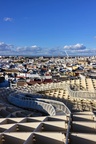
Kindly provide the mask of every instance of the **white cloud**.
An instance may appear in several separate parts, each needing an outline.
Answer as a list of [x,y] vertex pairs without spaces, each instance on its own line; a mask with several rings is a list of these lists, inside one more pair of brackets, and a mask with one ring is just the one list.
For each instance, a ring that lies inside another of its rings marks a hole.
[[39,46],[36,45],[34,45],[30,47],[34,48],[37,48]]
[[4,44],[4,42],[0,42],[0,46]]
[[4,42],[0,42],[0,51],[11,51],[12,49],[13,47],[14,49],[14,46],[9,44],[5,44]]
[[33,51],[33,52],[41,49],[39,48],[41,47],[39,47],[35,45],[31,46],[27,46],[21,47],[17,47],[17,51],[19,52],[20,51],[24,51],[22,52],[27,51],[25,52]]
[[14,19],[9,17],[5,17],[2,19],[6,22],[9,21],[10,22]]
[[83,50],[87,48],[82,44],[76,43],[78,44],[72,45],[65,45],[64,48],[66,50]]
[[45,56],[45,55],[49,56],[47,55],[54,56],[62,56],[60,55],[64,56],[65,55],[65,51],[68,51],[68,54],[71,55],[96,55],[96,51],[95,47],[94,49],[88,49],[82,44],[71,45],[67,45],[63,47],[48,48],[40,47],[36,46],[38,45],[29,46],[19,47],[15,47],[14,45],[3,43],[5,42],[0,42],[0,55],[29,55],[33,56],[32,55],[36,56],[41,55]]

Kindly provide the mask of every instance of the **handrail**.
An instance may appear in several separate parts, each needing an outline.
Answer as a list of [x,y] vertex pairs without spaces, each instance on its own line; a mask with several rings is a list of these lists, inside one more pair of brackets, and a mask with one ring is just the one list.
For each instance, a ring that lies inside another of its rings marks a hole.
[[[68,84],[65,82],[61,83],[63,82],[58,82],[60,83],[54,83],[48,84],[38,85],[35,89],[35,84],[33,88],[31,87],[30,86],[30,90],[33,94],[34,93],[42,91],[50,90],[55,89],[60,89],[67,90],[69,95],[71,96],[69,97],[77,98],[88,99],[92,100],[96,100],[96,92],[94,91],[95,92],[85,91],[75,91],[71,89],[70,84]],[[22,91],[22,87],[21,90],[22,92],[24,89]]]
[[83,91],[74,91],[70,88],[71,87],[67,85],[68,95],[69,93],[70,97],[79,98],[85,99],[96,100],[96,93],[95,92]]
[[50,103],[52,105],[56,108],[60,109],[62,111],[66,114],[70,114],[71,113],[68,107],[62,102],[54,100],[47,99],[43,99],[39,98],[37,99],[39,100]]
[[95,99],[96,101],[96,92],[84,91],[74,91],[70,88],[70,84],[64,83],[53,83],[51,84],[47,85],[49,84],[42,85],[44,86],[39,87],[39,90],[37,87],[36,92],[37,92],[49,90],[55,89],[59,89],[68,90],[68,95],[69,93],[70,97],[78,98],[87,99],[92,99],[90,100]]
[[18,96],[15,92],[15,94],[11,94],[7,97],[9,102],[17,106],[24,108],[31,108],[37,110],[39,110],[46,113],[46,112],[50,115],[56,115],[56,113],[55,109],[51,104],[45,103],[41,101],[39,101],[33,98],[34,99],[28,99],[27,97],[27,99],[22,96],[22,98],[18,93]]

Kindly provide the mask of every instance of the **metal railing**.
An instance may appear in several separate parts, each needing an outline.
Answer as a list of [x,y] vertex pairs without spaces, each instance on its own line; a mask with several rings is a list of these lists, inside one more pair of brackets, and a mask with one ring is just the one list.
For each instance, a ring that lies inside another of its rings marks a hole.
[[75,91],[71,89],[70,84],[64,83],[50,83],[52,84],[47,85],[49,84],[46,84],[36,89],[36,92],[45,91],[55,89],[60,89],[67,90],[70,97],[78,98],[87,99],[96,100],[96,92],[94,91],[95,92],[85,91]]
[[42,102],[43,101],[36,100],[35,98],[31,99],[33,98],[27,98],[23,96],[21,98],[21,95],[17,94],[11,94],[7,97],[9,102],[17,106],[24,108],[32,109],[41,111],[42,112],[48,113],[50,115],[56,115],[56,113],[55,109],[51,104]]

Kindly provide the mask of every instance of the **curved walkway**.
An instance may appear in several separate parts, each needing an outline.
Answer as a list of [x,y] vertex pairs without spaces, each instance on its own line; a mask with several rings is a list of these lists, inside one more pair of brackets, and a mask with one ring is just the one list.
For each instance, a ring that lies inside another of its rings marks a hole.
[[[29,107],[29,103],[31,106],[33,103],[34,107],[35,108],[39,108],[40,110],[41,106],[45,112],[47,109],[47,112],[53,116],[46,117],[41,123],[40,121],[37,127],[37,121],[36,123],[34,122],[35,129],[31,128],[30,129],[29,126],[30,125],[30,127],[33,126],[33,119],[32,121],[32,125],[30,124],[27,123],[25,125],[25,119],[22,118],[23,120],[20,119],[20,123],[18,126],[18,123],[14,125],[14,124],[9,127],[9,130],[8,128],[9,124],[6,128],[3,121],[1,119],[1,122],[4,126],[4,131],[2,135],[3,139],[6,143],[8,140],[12,141],[10,140],[16,141],[12,139],[10,139],[12,132],[15,132],[16,135],[19,131],[18,137],[20,134],[20,138],[22,137],[20,131],[24,133],[24,129],[27,135],[27,132],[31,131],[27,138],[22,141],[21,142],[19,138],[18,140],[18,144],[30,144],[35,142],[37,144],[41,142],[42,143],[43,142],[47,144],[48,142],[51,143],[58,143],[58,139],[60,138],[59,142],[62,143],[68,144],[69,143],[68,140],[69,138],[72,140],[71,141],[75,143],[76,139],[74,139],[74,135],[76,135],[75,138],[79,138],[81,141],[80,136],[83,137],[80,135],[83,130],[87,125],[88,129],[88,133],[86,131],[85,136],[87,137],[83,140],[87,139],[90,137],[87,136],[89,132],[91,130],[95,132],[96,134],[96,130],[92,129],[91,126],[95,126],[93,120],[95,120],[96,120],[94,114],[93,116],[93,112],[89,117],[89,114],[82,115],[81,113],[79,114],[77,113],[72,116],[73,120],[72,124],[69,122],[71,122],[71,113],[69,109],[61,102],[56,101],[47,99],[41,99],[44,97],[36,97],[36,91],[37,92],[55,89],[60,89],[67,90],[70,97],[86,99],[91,99],[91,100],[95,99],[96,101],[96,94],[95,92],[79,91],[74,91],[71,89],[69,84],[65,83],[51,83],[53,84],[40,85],[36,85],[32,88],[28,88],[28,92],[26,92],[25,95],[29,92],[30,94],[34,92],[33,96],[35,95],[35,97],[31,97],[27,97],[21,94],[16,92],[18,89],[19,88],[13,89],[13,90],[9,88],[7,91],[7,96],[8,100],[14,104],[18,103],[18,106],[22,106],[24,105]],[[65,113],[63,113],[67,120],[67,115],[64,114],[69,114],[68,117],[68,121],[64,120],[64,116],[60,121],[60,114],[58,117],[53,115],[57,115],[57,109],[62,111]],[[95,143],[96,141],[95,139],[96,135],[93,135],[95,133],[92,133],[92,137],[93,139],[91,141],[92,142]],[[87,123],[89,122],[85,120],[90,117],[92,118],[91,123]],[[78,120],[78,118],[83,120],[84,120],[79,123],[76,121],[75,123],[75,120]],[[72,125],[71,130],[70,137],[69,137],[69,133],[70,129],[70,124],[71,125]],[[23,94],[24,90],[23,87],[22,89],[21,87],[20,90]],[[8,135],[6,139],[6,133],[8,133],[9,137]],[[56,134],[56,129],[59,132],[57,133]],[[81,126],[77,128],[77,126],[79,125]],[[81,132],[78,128],[81,128]],[[29,119],[31,118],[27,118],[26,121]],[[84,125],[83,128],[82,128],[82,124]],[[89,143],[90,141],[90,139],[89,140],[87,143]],[[15,127],[16,129],[18,131],[15,131]],[[16,140],[18,139],[14,136]],[[45,139],[42,141],[43,137]],[[12,120],[14,119],[11,119],[12,123],[13,122]],[[84,132],[82,135],[84,136]],[[28,87],[24,88],[27,89],[27,88]],[[40,107],[37,106],[41,105],[40,106]],[[5,88],[4,91],[5,93]],[[48,133],[45,132],[47,131]],[[62,138],[63,135],[63,140]],[[14,142],[9,142],[12,143]],[[94,115],[94,119],[93,118]],[[85,124],[86,121],[86,125]],[[5,131],[5,135],[4,133]]]
[[64,103],[53,100],[46,99],[40,98],[38,98],[38,96],[34,98],[34,94],[32,98],[32,94],[31,97],[26,97],[26,95],[22,93],[23,94],[15,93],[14,94],[10,94],[8,97],[8,101],[16,106],[18,106],[22,108],[34,109],[38,110],[42,112],[48,113],[50,115],[56,115],[58,109],[59,110],[62,112],[64,113],[62,114],[68,114],[72,113],[70,111]]
[[71,96],[69,97],[80,98],[84,99],[88,99],[92,100],[92,99],[96,100],[96,92],[82,91],[75,91],[70,88],[70,84],[64,83],[60,82],[62,83],[52,83],[48,85],[49,84],[42,85],[44,86],[39,87],[39,89],[37,88],[35,92],[46,91],[46,90],[59,89],[67,90],[69,95]]
[[[8,101],[13,104],[20,107],[25,108],[30,108],[38,110],[46,113],[46,112],[50,115],[56,115],[56,108],[58,108],[63,112],[66,114],[70,114],[71,113],[69,109],[68,109],[64,103],[55,101],[55,100],[42,99],[37,96],[36,96],[35,92],[36,93],[37,92],[49,90],[56,89],[61,89],[66,90],[68,91],[68,95],[71,97],[78,99],[78,98],[85,99],[96,100],[96,94],[95,92],[83,91],[75,91],[71,89],[70,84],[67,84],[66,82],[63,82],[59,83],[54,83],[42,85],[38,85],[37,88],[35,85],[33,89],[30,88],[30,90],[34,93],[32,98],[31,96],[29,99],[27,96],[26,98],[24,94],[22,95],[16,93],[12,94],[11,93],[8,97]],[[35,94],[35,98],[34,95],[34,94]]]

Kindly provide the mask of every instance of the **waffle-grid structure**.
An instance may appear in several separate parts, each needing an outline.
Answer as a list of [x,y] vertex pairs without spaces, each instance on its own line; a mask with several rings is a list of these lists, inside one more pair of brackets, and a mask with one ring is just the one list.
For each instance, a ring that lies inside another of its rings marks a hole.
[[[0,112],[1,117],[0,120],[0,128],[1,132],[0,137],[0,143],[3,144],[9,144],[13,143],[24,144],[41,144],[39,143],[45,144],[50,143],[62,144],[67,143],[65,144],[72,143],[79,144],[84,143],[88,144],[90,143],[95,144],[96,142],[96,114],[95,116],[96,108],[95,98],[94,101],[90,96],[90,99],[86,97],[74,97],[68,93],[68,89],[63,89],[58,86],[64,85],[63,81],[62,83],[59,83],[57,88],[52,87],[52,84],[42,85],[38,85],[38,84],[32,87],[22,87],[10,89],[1,89],[0,92],[1,99]],[[72,112],[72,114],[71,115],[67,114],[66,113],[62,115],[58,114],[53,116],[40,116],[41,114],[40,112],[38,113],[39,117],[35,116],[36,117],[32,117],[32,111],[30,112],[27,110],[14,106],[10,103],[8,103],[8,99],[7,99],[9,95],[17,91],[20,92],[24,92],[24,88],[27,93],[29,93],[38,92],[48,99],[51,99],[61,101],[65,103],[69,108]],[[80,89],[84,88],[85,87],[81,85],[82,80],[70,80],[72,81],[67,81],[68,84],[78,85]],[[94,92],[95,94],[95,88],[91,91],[86,88],[87,92]],[[77,84],[78,82],[79,81],[79,84]],[[48,89],[45,88],[48,87]],[[92,79],[91,82],[93,81]],[[85,91],[84,89],[82,90]]]

